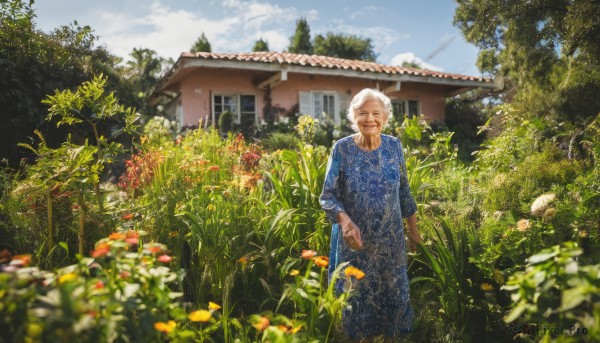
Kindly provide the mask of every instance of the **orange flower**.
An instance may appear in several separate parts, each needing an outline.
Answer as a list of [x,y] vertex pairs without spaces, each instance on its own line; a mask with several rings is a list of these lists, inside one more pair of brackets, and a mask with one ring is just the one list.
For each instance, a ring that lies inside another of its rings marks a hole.
[[345,270],[344,272],[347,277],[354,277],[358,280],[359,280],[365,277],[365,273],[360,270],[357,268],[352,266],[348,266]]
[[31,261],[31,254],[19,254],[21,255],[16,255],[12,257],[12,261],[16,261],[14,260],[20,261],[23,266],[28,266]]
[[172,321],[174,320],[170,320],[166,323],[162,322],[156,322],[154,325],[155,329],[158,331],[168,333],[172,332],[173,330],[176,326],[176,322]]
[[212,310],[217,310],[221,309],[221,306],[213,302],[209,302],[209,309]]
[[241,256],[243,257],[240,257],[237,261],[240,263],[245,265],[248,261],[248,258],[245,256]]
[[312,259],[317,253],[316,251],[310,250],[302,250],[302,258],[305,259]]
[[157,254],[161,252],[162,251],[162,247],[158,245],[153,245],[148,247],[148,251],[152,253],[153,254]]
[[195,322],[208,322],[211,318],[212,314],[210,311],[204,310],[200,310],[192,312],[188,315],[188,320]]
[[158,261],[163,263],[167,263],[171,262],[172,258],[171,256],[164,254],[166,255],[162,255],[157,258]]
[[129,230],[126,234],[126,238],[132,238],[139,239],[139,232],[134,230]]
[[111,236],[107,237],[111,240],[124,240],[126,239],[126,235],[122,233],[118,233],[116,232],[109,235]]
[[325,256],[318,256],[313,258],[315,264],[320,267],[324,268],[328,266],[329,262],[329,258]]
[[258,322],[254,324],[254,327],[259,331],[263,331],[269,327],[270,323],[269,319],[265,317],[261,317],[258,321]]
[[104,284],[103,282],[99,280],[99,281],[96,282],[94,286],[95,289],[102,289],[104,288]]
[[121,219],[125,221],[130,220],[133,218],[133,214],[131,213],[126,213],[128,214],[123,214],[121,217]]
[[213,165],[209,167],[208,170],[211,171],[217,171],[221,168],[217,165]]

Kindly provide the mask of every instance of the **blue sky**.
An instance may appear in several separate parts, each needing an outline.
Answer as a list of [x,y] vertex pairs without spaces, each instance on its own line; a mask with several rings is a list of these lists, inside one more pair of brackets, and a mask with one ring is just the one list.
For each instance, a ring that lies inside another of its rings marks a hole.
[[404,61],[417,61],[430,69],[475,76],[480,74],[476,66],[477,49],[464,41],[459,29],[451,25],[456,3],[450,0],[376,0],[364,1],[342,0],[108,0],[99,1],[39,0],[34,3],[37,27],[45,31],[76,21],[81,25],[90,25],[99,39],[99,44],[105,45],[111,53],[126,58],[133,48],[151,48],[163,57],[176,59],[181,52],[188,51],[196,39],[204,32],[212,46],[213,52],[241,52],[250,51],[255,41],[260,38],[267,40],[271,51],[282,51],[289,45],[289,37],[294,33],[296,20],[300,17],[307,18],[312,36],[329,32],[353,34],[372,39],[378,57],[377,62],[385,64],[400,64]]

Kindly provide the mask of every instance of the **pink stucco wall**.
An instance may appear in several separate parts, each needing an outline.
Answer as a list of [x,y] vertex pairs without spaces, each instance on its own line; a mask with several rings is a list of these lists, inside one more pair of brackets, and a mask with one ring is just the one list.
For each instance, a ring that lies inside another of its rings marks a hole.
[[[264,91],[257,88],[256,84],[270,76],[251,71],[220,69],[196,69],[180,82],[183,116],[183,126],[192,125],[197,125],[200,119],[211,118],[211,94],[216,93],[243,93],[256,95],[258,116],[262,117]],[[336,91],[339,97],[349,100],[360,90],[367,87],[375,88],[378,84],[382,89],[385,85],[372,80],[334,76],[312,75],[288,73],[288,80],[280,82],[271,91],[272,104],[286,109],[290,108],[299,102],[299,91]],[[442,86],[425,84],[402,83],[400,91],[387,94],[392,98],[419,100],[421,112],[431,121],[444,119],[444,105],[446,89]]]

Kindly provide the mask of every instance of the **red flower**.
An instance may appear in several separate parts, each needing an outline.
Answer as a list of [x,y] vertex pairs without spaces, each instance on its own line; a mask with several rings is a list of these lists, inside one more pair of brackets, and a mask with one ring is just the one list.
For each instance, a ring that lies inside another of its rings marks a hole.
[[171,262],[172,258],[171,256],[167,255],[162,255],[157,258],[158,261],[163,263],[167,263]]
[[91,255],[93,258],[97,258],[102,257],[108,255],[110,251],[110,247],[108,244],[104,243],[98,245]]
[[221,168],[217,165],[213,165],[209,167],[208,170],[211,171],[217,171]]
[[109,239],[112,240],[124,240],[126,239],[126,235],[122,233],[118,233],[116,232],[109,235]]
[[121,218],[121,219],[125,221],[127,220],[131,220],[133,218],[133,214],[131,213],[126,213],[128,214],[123,214]]
[[103,282],[99,280],[100,281],[98,281],[95,283],[94,288],[100,290],[98,289],[102,289],[104,288],[104,284]]

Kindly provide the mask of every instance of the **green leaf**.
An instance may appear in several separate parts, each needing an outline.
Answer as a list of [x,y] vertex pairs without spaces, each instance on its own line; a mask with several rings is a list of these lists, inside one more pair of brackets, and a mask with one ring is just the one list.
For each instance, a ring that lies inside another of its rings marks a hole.
[[552,252],[547,252],[534,255],[527,259],[528,263],[531,264],[538,264],[538,263],[546,261],[558,255],[559,251],[554,251]]
[[508,315],[503,318],[505,319],[503,319],[505,323],[510,323],[516,320],[527,308],[527,301],[523,300],[517,304],[511,311]]
[[559,310],[564,311],[575,308],[583,302],[585,301],[589,301],[589,294],[590,287],[578,287],[576,288],[568,289],[563,292],[561,301],[561,305]]

